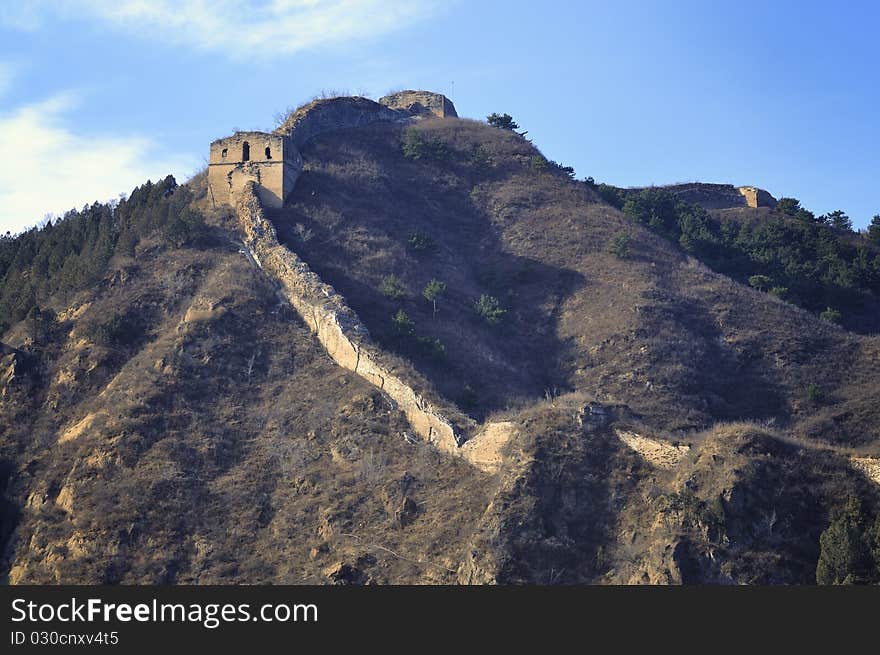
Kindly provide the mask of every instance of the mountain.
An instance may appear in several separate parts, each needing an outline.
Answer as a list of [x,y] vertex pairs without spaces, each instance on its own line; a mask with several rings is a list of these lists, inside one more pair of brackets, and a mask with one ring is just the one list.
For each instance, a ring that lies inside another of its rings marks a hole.
[[[721,206],[675,189],[622,189],[577,180],[515,131],[455,117],[452,105],[408,92],[394,100],[326,99],[296,111],[277,133],[295,144],[300,167],[280,206],[261,205],[254,160],[234,169],[250,175],[231,191],[239,202],[217,203],[206,172],[179,186],[172,178],[140,187],[117,206],[96,205],[1,244],[3,349],[0,373],[4,567],[10,583],[811,583],[819,581],[877,581],[880,561],[880,346],[873,268],[880,259],[863,237],[785,213],[792,206]],[[418,423],[427,414],[450,426],[451,439]],[[838,314],[817,314],[844,292],[850,293]],[[812,255],[820,248],[833,280]],[[358,360],[351,365],[341,353],[350,345]],[[838,281],[865,270],[848,289]]]

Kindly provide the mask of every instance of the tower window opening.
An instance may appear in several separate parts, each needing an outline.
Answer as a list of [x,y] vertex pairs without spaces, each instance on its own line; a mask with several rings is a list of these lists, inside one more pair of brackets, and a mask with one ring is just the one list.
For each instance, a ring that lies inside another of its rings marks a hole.
[[221,153],[221,157],[225,159],[226,158],[228,153],[228,149],[227,148],[223,148]]
[[270,146],[266,146],[265,151],[265,158],[268,159],[272,159]]
[[248,142],[244,142],[242,150],[242,161],[250,161],[250,147]]

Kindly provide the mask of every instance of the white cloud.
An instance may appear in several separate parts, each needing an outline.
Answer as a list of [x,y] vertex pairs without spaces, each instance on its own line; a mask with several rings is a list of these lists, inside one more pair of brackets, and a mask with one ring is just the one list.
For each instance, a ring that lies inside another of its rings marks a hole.
[[65,124],[64,115],[78,104],[76,94],[64,93],[34,104],[21,106],[0,115],[0,150],[4,155],[0,160],[0,233],[20,231],[37,223],[49,212],[58,214],[97,201],[106,201],[150,179],[156,180],[170,172],[178,176],[194,171],[198,163],[194,158],[156,156],[156,145],[142,136],[89,135],[73,131]]
[[0,21],[19,29],[35,29],[48,18],[85,19],[139,36],[188,46],[204,52],[217,52],[233,58],[264,59],[297,52],[322,45],[381,35],[406,26],[433,13],[440,4],[439,0],[32,0],[0,9]]

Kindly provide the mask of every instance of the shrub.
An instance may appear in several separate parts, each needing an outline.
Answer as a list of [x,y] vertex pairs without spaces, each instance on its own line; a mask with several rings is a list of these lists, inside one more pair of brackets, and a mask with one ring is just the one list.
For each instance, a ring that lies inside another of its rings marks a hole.
[[822,403],[825,398],[825,394],[823,388],[819,385],[815,383],[809,383],[806,388],[806,393],[808,400],[812,403],[817,405]]
[[819,314],[820,319],[831,323],[840,324],[842,317],[841,312],[831,307],[828,307],[823,311]]
[[433,252],[436,248],[436,242],[428,235],[421,232],[415,232],[410,234],[407,242],[409,247],[415,252],[424,253]]
[[689,527],[704,527],[719,535],[724,529],[726,517],[723,501],[719,495],[710,503],[700,500],[692,490],[684,489],[658,498],[658,507],[662,513],[672,512],[677,513],[681,516],[683,524]]
[[597,184],[591,178],[587,178],[587,185],[591,187],[599,196],[602,200],[618,209],[622,209],[626,200],[627,193],[624,189],[603,183]]
[[405,311],[401,309],[392,317],[392,326],[395,334],[400,337],[404,337],[413,335],[415,331],[415,324],[408,316]]
[[678,204],[674,195],[665,189],[650,188],[628,197],[623,207],[624,213],[632,219],[668,236],[676,237],[681,233],[678,229]]
[[748,278],[748,282],[750,286],[760,291],[766,291],[771,288],[772,280],[769,276],[763,275],[753,275]]
[[423,291],[423,295],[425,299],[432,303],[433,309],[433,314],[436,318],[437,310],[437,300],[444,295],[447,289],[447,285],[443,282],[433,278],[426,286]]
[[203,217],[196,211],[190,209],[186,209],[175,216],[169,216],[169,220],[162,229],[162,237],[166,244],[173,247],[178,248],[196,241],[204,235],[205,231],[205,225]]
[[383,278],[380,288],[380,292],[385,296],[391,299],[398,299],[406,295],[407,290],[405,285],[399,277],[391,273]]
[[629,253],[630,236],[624,233],[620,233],[614,237],[608,251],[622,260],[627,257]]
[[427,139],[418,131],[414,128],[410,128],[405,131],[402,144],[403,154],[408,158],[416,160],[424,159],[439,160],[446,160],[450,158],[451,152],[446,144],[441,141],[438,137]]
[[549,165],[548,160],[544,157],[540,155],[534,155],[530,157],[529,163],[530,167],[534,170],[540,171],[547,170]]
[[868,228],[867,235],[868,239],[874,243],[880,245],[880,214],[878,214],[873,216],[871,223]]
[[872,572],[869,536],[864,533],[861,506],[857,498],[850,497],[843,508],[839,510],[827,529],[820,535],[820,553],[816,571],[816,580],[819,585],[842,584],[850,584],[858,582],[865,582]]
[[444,345],[439,339],[432,337],[418,337],[417,342],[419,350],[423,356],[436,362],[444,361],[446,355],[446,349]]
[[504,114],[492,113],[487,118],[487,123],[491,126],[512,131],[518,129],[520,127],[509,114],[505,113]]
[[111,317],[103,322],[92,325],[86,328],[86,336],[96,344],[108,348],[129,346],[138,342],[142,337],[144,333],[143,323],[138,316],[130,314],[119,314]]
[[491,169],[492,165],[492,161],[491,158],[482,146],[476,143],[471,151],[470,160],[471,165],[478,170],[482,171]]
[[489,325],[494,326],[501,322],[508,311],[501,307],[500,301],[496,298],[490,295],[483,294],[475,304],[475,310],[479,316],[483,318]]

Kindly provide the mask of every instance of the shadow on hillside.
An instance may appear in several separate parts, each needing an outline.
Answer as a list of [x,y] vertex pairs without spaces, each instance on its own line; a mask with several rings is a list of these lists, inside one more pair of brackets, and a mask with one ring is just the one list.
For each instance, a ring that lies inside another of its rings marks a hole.
[[[5,460],[0,460],[0,553],[7,554],[6,548],[19,521],[21,514],[20,508],[14,503],[10,493],[9,488],[14,469],[13,462]],[[8,579],[10,563],[5,555],[2,559],[2,571],[0,575],[8,584]]]
[[[363,180],[350,181],[343,176],[308,170],[300,179],[288,207],[272,214],[281,241],[301,256],[327,282],[336,288],[363,320],[378,344],[409,359],[435,386],[438,391],[480,421],[489,413],[526,404],[547,394],[570,390],[564,354],[567,345],[557,337],[557,310],[563,300],[587,282],[581,274],[504,252],[489,219],[476,210],[465,194],[451,192],[430,180],[416,188],[403,176],[386,179],[381,187],[364,188]],[[475,302],[484,294],[497,298],[506,312],[500,324],[490,325],[475,311]],[[433,278],[446,282],[448,291],[439,299],[437,316],[421,292]],[[394,274],[406,290],[402,297],[390,298],[381,291],[383,279]],[[402,337],[391,318],[402,309],[414,323],[414,334]],[[414,234],[426,235],[433,247],[416,252],[409,242]]]
[[689,299],[676,298],[674,302],[655,307],[644,312],[655,354],[659,358],[658,369],[667,372],[666,384],[678,395],[692,398],[713,421],[780,418],[788,415],[788,404],[779,384],[772,376],[772,367],[757,353],[740,352],[727,344],[714,316],[703,304]]

